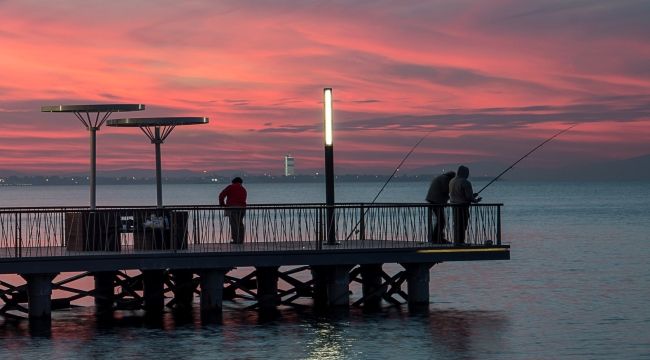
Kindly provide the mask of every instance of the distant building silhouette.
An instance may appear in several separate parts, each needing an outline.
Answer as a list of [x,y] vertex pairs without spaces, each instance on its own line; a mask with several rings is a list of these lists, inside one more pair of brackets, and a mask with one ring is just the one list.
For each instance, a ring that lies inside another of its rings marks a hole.
[[292,176],[295,174],[294,169],[295,162],[293,157],[290,155],[285,155],[284,158],[284,175],[287,176]]

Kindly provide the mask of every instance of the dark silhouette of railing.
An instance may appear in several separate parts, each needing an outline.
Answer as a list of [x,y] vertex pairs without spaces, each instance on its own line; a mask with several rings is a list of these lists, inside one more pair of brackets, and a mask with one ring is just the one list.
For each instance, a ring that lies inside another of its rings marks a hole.
[[[245,231],[244,244],[231,244],[231,232],[229,218],[224,216],[229,208],[218,206],[168,206],[163,208],[149,207],[99,207],[93,211],[85,207],[0,208],[0,257],[11,258],[57,256],[86,256],[111,253],[132,253],[158,251],[169,253],[265,251],[315,251],[357,248],[402,248],[431,246],[431,231],[436,222],[431,205],[423,204],[336,204],[334,208],[337,245],[327,245],[325,220],[328,207],[323,204],[272,204],[268,205],[250,205],[245,209],[244,224]],[[500,204],[477,204],[469,207],[470,213],[465,244],[473,246],[501,245]],[[452,241],[454,221],[452,204],[442,209],[447,222],[443,237]],[[432,245],[454,247],[453,243]]]

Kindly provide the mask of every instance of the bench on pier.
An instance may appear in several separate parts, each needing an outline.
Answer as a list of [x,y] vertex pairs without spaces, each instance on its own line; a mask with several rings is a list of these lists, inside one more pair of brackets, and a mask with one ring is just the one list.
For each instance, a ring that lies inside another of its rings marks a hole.
[[139,250],[175,250],[186,249],[188,236],[187,227],[188,211],[155,210],[120,211],[108,210],[65,212],[65,239],[67,249],[73,251],[121,251],[121,234],[133,233],[134,249]]

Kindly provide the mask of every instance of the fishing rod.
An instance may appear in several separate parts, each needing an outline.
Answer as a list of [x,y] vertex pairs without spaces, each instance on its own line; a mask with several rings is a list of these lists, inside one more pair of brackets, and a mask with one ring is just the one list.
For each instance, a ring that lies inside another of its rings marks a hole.
[[[436,130],[435,128],[426,133],[410,150],[397,166],[393,172],[383,185],[379,191],[371,202],[370,205],[374,204],[375,202],[388,184],[396,174],[400,168],[415,150],[432,132]],[[360,220],[355,226],[350,233],[346,238],[347,241],[353,233],[358,232],[357,228],[360,224]],[[364,214],[364,217],[368,209],[365,209]]]
[[400,168],[410,156],[414,151],[432,132],[436,130],[437,129],[432,129],[423,136],[410,150],[397,166],[393,172],[384,184],[372,201],[371,204],[374,204],[377,199],[383,191],[388,184],[396,174],[399,170]]
[[557,133],[551,137],[547,139],[535,147],[507,168],[476,193],[477,195],[479,194],[503,175],[511,169],[517,164],[547,143],[578,125],[579,124],[575,123],[570,126]]

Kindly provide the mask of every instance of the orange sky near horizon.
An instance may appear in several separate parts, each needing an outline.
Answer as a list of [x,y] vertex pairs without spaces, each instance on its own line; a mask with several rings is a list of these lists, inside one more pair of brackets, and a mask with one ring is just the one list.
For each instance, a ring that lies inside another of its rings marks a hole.
[[[88,134],[71,114],[40,113],[41,105],[100,103],[143,103],[148,107],[144,112],[117,114],[111,117],[208,116],[212,120],[207,126],[178,127],[163,146],[163,168],[215,171],[240,170],[256,173],[281,173],[283,154],[295,155],[298,174],[323,169],[321,89],[332,86],[335,100],[335,161],[338,171],[349,173],[390,173],[411,148],[427,131],[435,129],[404,166],[414,169],[441,164],[484,162],[509,163],[572,122],[580,125],[526,161],[528,166],[560,167],[578,163],[650,155],[650,42],[649,3],[634,1],[503,0],[488,2],[464,0],[432,1],[321,2],[292,0],[239,2],[134,0],[129,2],[67,1],[52,3],[28,0],[0,2],[0,171],[47,174],[68,172],[83,173],[88,169]],[[103,127],[98,134],[98,171],[131,168],[153,168],[153,147],[139,130]]]

